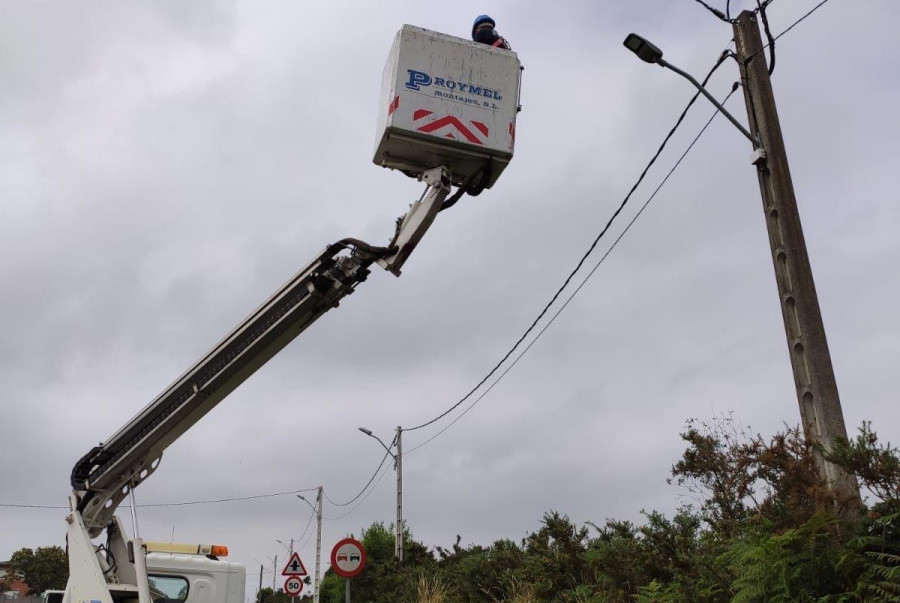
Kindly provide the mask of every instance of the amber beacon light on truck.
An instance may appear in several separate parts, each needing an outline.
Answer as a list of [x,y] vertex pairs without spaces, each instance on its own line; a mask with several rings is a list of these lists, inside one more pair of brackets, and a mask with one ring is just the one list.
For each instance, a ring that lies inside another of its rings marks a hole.
[[217,557],[225,557],[229,554],[227,546],[221,545],[189,544],[169,543],[145,541],[144,545],[146,552],[201,555]]

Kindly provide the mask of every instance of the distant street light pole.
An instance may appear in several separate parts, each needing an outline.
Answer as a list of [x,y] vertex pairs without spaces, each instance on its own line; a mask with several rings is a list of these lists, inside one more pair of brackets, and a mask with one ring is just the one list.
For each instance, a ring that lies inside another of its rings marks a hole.
[[[316,505],[312,510],[316,513],[317,523],[316,565],[315,570],[314,597],[314,603],[319,603],[320,560],[321,558],[321,540],[322,518],[323,488],[320,485],[317,490]],[[298,494],[297,497],[305,502],[312,507],[312,506],[306,498]]]
[[403,560],[404,530],[402,507],[402,427],[397,425],[394,443],[395,442],[397,449],[397,454],[392,453],[390,449],[381,439],[374,435],[372,431],[364,427],[358,427],[359,431],[377,440],[387,452],[394,459],[397,482],[397,499],[396,508],[397,514],[395,526],[395,557],[401,564]]
[[277,542],[283,546],[290,556],[293,554],[293,545],[296,540],[292,538],[291,540],[290,538],[290,546],[286,545],[282,540],[276,539],[276,543]]
[[846,438],[846,429],[809,259],[798,210],[762,43],[755,14],[751,11],[743,11],[734,22],[735,42],[751,132],[745,128],[692,77],[662,59],[662,50],[632,32],[623,43],[643,61],[670,69],[689,80],[750,140],[754,148],[753,163],[757,168],[783,318],[804,434],[814,445],[813,455],[821,476],[829,484],[838,513],[852,516],[858,513],[861,501],[858,485],[854,476],[824,459],[823,452],[830,450],[837,438]]
[[272,561],[273,567],[272,590],[274,595],[276,588],[277,566],[277,561],[278,557],[276,554],[274,558],[267,556],[270,561]]

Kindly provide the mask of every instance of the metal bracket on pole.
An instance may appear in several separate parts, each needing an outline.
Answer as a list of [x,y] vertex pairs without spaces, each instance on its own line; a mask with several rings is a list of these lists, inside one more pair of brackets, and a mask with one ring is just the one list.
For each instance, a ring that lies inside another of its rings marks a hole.
[[421,198],[411,205],[409,212],[401,218],[397,231],[391,246],[396,246],[397,250],[393,255],[376,260],[380,266],[398,276],[404,263],[431,225],[450,191],[451,186],[449,169],[440,167],[425,171],[419,179],[428,185]]
[[765,150],[760,146],[753,150],[751,157],[751,161],[752,165],[758,166],[764,164],[766,160],[767,156]]

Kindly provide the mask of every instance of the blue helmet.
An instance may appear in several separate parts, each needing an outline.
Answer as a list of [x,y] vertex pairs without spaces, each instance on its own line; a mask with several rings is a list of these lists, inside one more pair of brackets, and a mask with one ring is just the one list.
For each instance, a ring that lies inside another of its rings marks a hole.
[[473,37],[478,26],[484,23],[490,23],[492,29],[495,25],[495,22],[489,15],[484,14],[477,16],[473,24],[472,33]]

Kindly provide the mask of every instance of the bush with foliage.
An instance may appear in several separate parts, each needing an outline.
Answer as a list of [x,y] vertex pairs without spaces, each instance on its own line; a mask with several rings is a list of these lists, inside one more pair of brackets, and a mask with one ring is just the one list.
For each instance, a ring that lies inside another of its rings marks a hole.
[[[673,467],[670,482],[682,486],[693,500],[670,517],[657,512],[645,512],[642,525],[611,519],[602,524],[577,525],[556,510],[545,513],[540,528],[519,541],[500,540],[487,547],[479,545],[460,546],[460,536],[450,548],[436,547],[431,552],[407,532],[402,566],[393,561],[393,530],[377,522],[362,532],[368,555],[367,569],[352,582],[353,600],[377,603],[590,603],[632,601],[739,601],[900,601],[900,450],[881,443],[867,422],[853,439],[839,442],[825,458],[855,475],[867,496],[861,515],[847,511],[853,508],[835,500],[817,472],[814,447],[795,426],[768,438],[752,434],[726,416],[707,423],[688,422],[682,437],[688,447]],[[323,579],[321,603],[341,603],[344,599],[343,580],[329,571]]]

